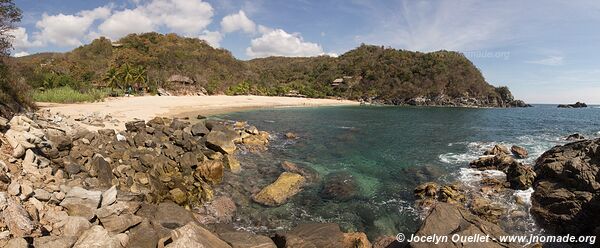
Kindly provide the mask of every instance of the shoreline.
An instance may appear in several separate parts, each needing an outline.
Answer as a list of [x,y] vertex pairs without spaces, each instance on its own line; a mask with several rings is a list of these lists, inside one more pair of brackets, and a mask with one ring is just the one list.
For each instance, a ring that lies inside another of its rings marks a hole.
[[[213,96],[149,96],[109,98],[101,102],[64,104],[52,103],[37,103],[40,111],[48,111],[55,115],[59,113],[72,119],[86,117],[93,115],[104,116],[108,115],[117,122],[105,123],[105,128],[124,130],[124,123],[134,119],[149,120],[155,117],[180,117],[200,114],[205,115],[213,115],[239,111],[259,109],[291,107],[345,106],[350,105],[359,105],[359,102],[348,100],[324,99],[289,97],[263,96],[246,95],[242,96],[234,96],[217,95]],[[92,125],[85,125],[92,129],[99,129]]]

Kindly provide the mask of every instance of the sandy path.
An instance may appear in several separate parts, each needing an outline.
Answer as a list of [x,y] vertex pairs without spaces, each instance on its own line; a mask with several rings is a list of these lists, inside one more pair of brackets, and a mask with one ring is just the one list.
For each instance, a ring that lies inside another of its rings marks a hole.
[[89,103],[71,104],[37,103],[41,110],[49,110],[53,113],[57,113],[65,115],[72,119],[93,114],[100,116],[110,115],[116,121],[112,123],[105,123],[107,128],[124,129],[124,122],[136,118],[146,120],[152,119],[157,116],[171,117],[178,116],[190,116],[193,114],[209,115],[230,112],[248,109],[290,107],[330,106],[345,105],[357,105],[359,102],[344,100],[300,98],[287,97],[248,96],[144,96],[140,97],[129,97],[111,98],[101,102]]

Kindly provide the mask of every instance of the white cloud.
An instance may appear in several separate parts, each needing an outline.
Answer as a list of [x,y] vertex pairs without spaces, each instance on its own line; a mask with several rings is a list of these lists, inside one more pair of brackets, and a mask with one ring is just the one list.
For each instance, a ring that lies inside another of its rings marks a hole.
[[221,22],[221,27],[223,32],[227,33],[234,32],[240,30],[247,33],[254,33],[256,30],[256,25],[253,21],[248,18],[243,10],[238,11],[240,12],[234,14],[228,15],[223,18]]
[[52,44],[65,47],[72,46],[77,46],[82,44],[82,39],[96,20],[105,18],[109,16],[111,11],[109,7],[99,7],[95,9],[87,11],[82,11],[74,15],[67,15],[63,14],[51,15],[44,13],[41,20],[36,23],[36,27],[40,29],[40,30],[35,36],[36,41],[45,44]]
[[552,66],[562,65],[564,61],[564,57],[560,56],[549,56],[547,57],[542,59],[529,61],[526,61],[527,63]]
[[18,52],[13,55],[13,57],[21,57],[29,55],[30,54],[24,51],[20,51],[22,52]]
[[109,37],[110,39],[115,40],[124,36],[131,33],[137,33],[153,31],[155,27],[151,19],[142,11],[138,9],[130,10],[132,9],[127,9],[115,13],[98,26],[99,31],[98,35],[105,36]]
[[38,41],[31,41],[28,34],[26,29],[22,27],[19,27],[9,31],[8,34],[13,36],[12,42],[13,48],[17,51],[24,51],[30,48],[39,46],[43,45]]
[[189,36],[196,36],[212,22],[213,10],[212,6],[208,3],[201,0],[153,0],[152,2],[143,8],[148,14],[157,24],[166,26],[170,31],[180,33]]
[[305,42],[299,34],[290,34],[281,29],[275,29],[262,35],[261,37],[251,40],[251,46],[246,49],[246,54],[251,57],[286,56],[294,57],[305,56],[315,56],[324,54],[321,46],[315,43]]
[[139,1],[134,9],[124,9],[116,12],[98,26],[99,33],[90,32],[92,36],[102,35],[107,36],[114,40],[131,33],[137,33],[157,31],[163,26],[169,32],[173,32],[181,34],[185,36],[192,37],[200,35],[207,26],[212,22],[213,10],[212,6],[208,3],[201,0],[153,0],[142,5],[143,1]]
[[223,37],[221,33],[217,31],[210,31],[206,30],[197,38],[207,41],[208,44],[215,48],[219,48],[220,46],[220,41],[221,41]]

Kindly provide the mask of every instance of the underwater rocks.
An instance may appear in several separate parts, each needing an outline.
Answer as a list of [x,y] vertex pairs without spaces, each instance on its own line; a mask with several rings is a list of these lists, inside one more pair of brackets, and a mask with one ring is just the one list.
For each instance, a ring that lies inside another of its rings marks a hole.
[[306,181],[304,177],[298,174],[294,173],[287,172],[283,172],[277,179],[277,180],[264,188],[259,192],[252,197],[254,201],[263,205],[270,206],[278,206],[283,204],[290,198],[300,192],[301,189]]
[[323,183],[323,187],[320,192],[321,197],[325,199],[330,199],[340,201],[346,201],[351,199],[358,195],[359,188],[357,183],[353,175],[347,172],[343,171],[341,172],[333,172],[326,176]]
[[541,155],[536,161],[535,170],[537,176],[534,183],[534,192],[532,196],[532,205],[531,212],[541,225],[549,231],[559,234],[581,235],[598,234],[600,230],[600,223],[596,220],[600,219],[600,173],[600,163],[598,159],[600,155],[600,139],[594,139],[575,142],[553,148]]

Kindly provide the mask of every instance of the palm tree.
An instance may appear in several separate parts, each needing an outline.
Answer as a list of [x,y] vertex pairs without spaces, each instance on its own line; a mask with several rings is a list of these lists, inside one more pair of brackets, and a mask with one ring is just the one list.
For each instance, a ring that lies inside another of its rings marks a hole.
[[127,87],[131,86],[131,84],[133,81],[133,69],[130,65],[129,63],[126,63],[120,67],[120,74],[126,86]]
[[132,75],[132,81],[136,84],[136,88],[144,87],[147,86],[147,73],[146,69],[142,66],[140,65],[133,70]]
[[120,83],[120,73],[115,67],[111,67],[106,73],[103,79],[104,82],[106,82],[108,87],[112,89],[113,88],[117,88],[122,89],[122,85]]

